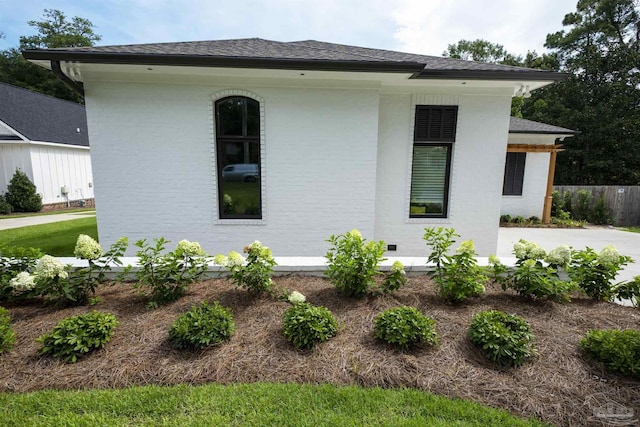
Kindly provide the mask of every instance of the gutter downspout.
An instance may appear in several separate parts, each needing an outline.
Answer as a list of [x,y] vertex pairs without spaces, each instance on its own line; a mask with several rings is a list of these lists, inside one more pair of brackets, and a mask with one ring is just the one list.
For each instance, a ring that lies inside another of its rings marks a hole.
[[84,97],[84,89],[82,83],[74,81],[65,74],[62,70],[60,65],[60,61],[52,60],[51,63],[51,69],[56,77],[68,86],[74,91],[80,95]]

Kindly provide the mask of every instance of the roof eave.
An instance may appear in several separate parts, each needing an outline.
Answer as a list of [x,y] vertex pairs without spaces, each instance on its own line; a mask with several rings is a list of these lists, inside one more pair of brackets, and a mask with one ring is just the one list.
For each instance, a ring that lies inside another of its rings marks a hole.
[[423,70],[425,64],[414,62],[350,61],[328,60],[294,59],[243,57],[186,55],[112,53],[78,52],[72,51],[35,50],[26,50],[22,52],[24,59],[38,61],[39,60],[91,63],[140,65],[156,65],[210,67],[245,68],[305,70],[334,71],[374,72],[399,73],[415,73]]
[[411,79],[449,79],[472,80],[499,80],[522,81],[549,81],[554,82],[566,79],[568,75],[564,73],[548,71],[539,71],[533,70],[529,71],[487,70],[424,70],[413,75]]
[[515,130],[511,130],[510,129],[509,134],[536,134],[549,135],[570,136],[574,136],[580,134],[580,132],[578,131],[547,131]]

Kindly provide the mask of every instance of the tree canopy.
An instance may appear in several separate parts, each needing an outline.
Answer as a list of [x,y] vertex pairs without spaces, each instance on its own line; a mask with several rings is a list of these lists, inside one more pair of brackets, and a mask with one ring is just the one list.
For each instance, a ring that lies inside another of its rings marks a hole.
[[84,100],[55,77],[51,71],[42,68],[25,60],[21,54],[21,50],[29,49],[92,46],[102,38],[95,33],[93,24],[87,19],[76,17],[69,20],[63,12],[55,9],[45,9],[41,21],[28,21],[29,26],[37,28],[37,34],[20,37],[19,48],[11,48],[0,52],[0,81],[40,92],[45,94],[80,103]]

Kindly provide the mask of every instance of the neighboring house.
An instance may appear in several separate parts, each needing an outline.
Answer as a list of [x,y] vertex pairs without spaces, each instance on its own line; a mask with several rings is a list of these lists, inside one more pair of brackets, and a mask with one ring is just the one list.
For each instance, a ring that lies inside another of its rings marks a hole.
[[[507,214],[513,216],[522,216],[527,218],[535,216],[546,221],[550,218],[551,196],[555,166],[555,153],[563,150],[556,142],[575,135],[578,131],[519,118],[511,117],[510,122],[503,188],[501,214]],[[545,201],[549,209],[545,212]]]
[[[425,256],[424,228],[434,226],[454,227],[463,239],[473,239],[481,256],[496,251],[512,96],[548,85],[565,76],[552,72],[310,41],[278,42],[259,39],[231,40],[37,50],[22,52],[27,59],[55,71],[59,77],[85,96],[95,178],[99,237],[106,245],[124,235],[134,239],[164,236],[176,243],[181,239],[198,240],[210,254],[240,249],[253,240],[262,240],[279,256],[322,256],[328,247],[327,237],[358,228],[367,239],[384,239],[390,247],[390,255]],[[231,175],[242,164],[242,175]]]
[[17,168],[21,170],[32,180],[41,196],[44,208],[92,203],[94,198],[92,173],[85,110],[83,106],[0,82],[0,193],[4,193]]

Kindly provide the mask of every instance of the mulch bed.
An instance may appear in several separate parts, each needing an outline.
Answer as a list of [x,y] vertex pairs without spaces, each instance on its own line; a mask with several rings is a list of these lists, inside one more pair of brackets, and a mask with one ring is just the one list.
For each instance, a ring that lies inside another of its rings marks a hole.
[[[579,352],[578,341],[591,328],[639,328],[640,313],[636,309],[605,303],[596,303],[579,297],[567,304],[532,302],[490,286],[485,296],[460,306],[449,306],[436,296],[433,284],[427,277],[410,278],[406,287],[390,295],[357,300],[341,296],[326,280],[316,277],[291,276],[275,278],[277,285],[304,293],[310,303],[329,307],[342,326],[337,336],[311,351],[297,351],[281,335],[281,315],[290,305],[266,297],[255,299],[221,279],[210,280],[193,285],[183,299],[155,310],[147,310],[130,285],[101,286],[97,294],[103,301],[95,307],[79,307],[57,310],[37,302],[8,304],[18,339],[14,350],[0,356],[0,391],[21,392],[48,389],[117,388],[144,384],[282,382],[415,388],[451,397],[468,399],[527,417],[532,416],[557,425],[588,425],[592,411],[586,403],[590,395],[604,393],[609,400],[637,410],[640,399],[640,382],[605,372]],[[472,315],[487,309],[497,309],[522,316],[530,323],[535,334],[538,354],[534,360],[517,369],[499,369],[485,359],[466,337]],[[120,324],[108,346],[72,364],[36,355],[40,347],[34,340],[65,317],[89,312],[94,309],[117,314]],[[237,330],[229,342],[218,347],[196,352],[178,351],[166,344],[168,329],[177,316],[202,300],[217,301],[233,310]],[[415,306],[436,320],[441,342],[437,347],[401,352],[376,341],[373,335],[373,318],[382,311],[400,305]]]

